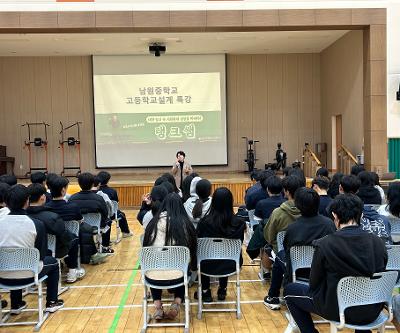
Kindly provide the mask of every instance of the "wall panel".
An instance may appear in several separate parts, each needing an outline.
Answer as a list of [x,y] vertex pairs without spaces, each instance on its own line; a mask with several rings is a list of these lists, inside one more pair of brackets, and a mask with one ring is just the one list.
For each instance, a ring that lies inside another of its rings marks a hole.
[[[273,161],[277,142],[281,142],[288,153],[288,163],[301,158],[304,141],[312,143],[321,142],[320,117],[320,54],[275,54],[271,55],[227,55],[227,110],[228,166],[197,168],[201,172],[235,172],[245,170],[245,144],[242,135],[261,140],[257,147],[258,167],[263,167],[265,163]],[[45,121],[51,125],[49,132],[49,150],[50,172],[61,173],[61,153],[58,147],[60,124],[60,120],[66,125],[82,120],[81,136],[82,160],[83,170],[95,171],[92,78],[91,57],[58,57],[0,57],[0,121],[0,143],[8,146],[8,155],[16,158],[16,174],[23,175],[28,169],[27,151],[22,149],[27,130],[19,126],[24,122]],[[165,171],[169,169],[138,168],[140,169],[114,169],[113,172],[122,174],[132,172],[141,173]],[[76,164],[76,155],[67,147],[66,158],[67,164]],[[76,136],[76,132],[72,132],[66,136]],[[40,132],[36,131],[34,135],[43,136]]]

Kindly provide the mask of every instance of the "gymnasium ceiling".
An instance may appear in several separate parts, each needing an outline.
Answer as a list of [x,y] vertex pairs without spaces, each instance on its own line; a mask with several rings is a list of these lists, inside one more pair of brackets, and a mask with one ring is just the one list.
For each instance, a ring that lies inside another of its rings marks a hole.
[[148,54],[148,44],[152,42],[164,42],[167,46],[167,54],[205,54],[215,53],[248,54],[300,53],[319,53],[345,34],[349,30],[321,30],[319,31],[279,31],[257,32],[230,32],[178,33],[91,33],[47,34],[0,34],[0,56],[47,56],[100,55],[107,55]]

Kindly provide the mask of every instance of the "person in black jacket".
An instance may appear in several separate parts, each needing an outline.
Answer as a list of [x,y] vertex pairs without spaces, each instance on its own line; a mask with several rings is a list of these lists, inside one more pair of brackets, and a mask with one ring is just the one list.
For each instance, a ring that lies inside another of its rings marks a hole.
[[92,236],[97,233],[97,228],[94,228],[83,221],[83,218],[79,207],[74,202],[66,202],[64,198],[67,192],[69,182],[67,178],[58,176],[51,180],[50,188],[52,199],[46,206],[50,210],[58,215],[65,221],[76,221],[80,222],[79,229],[80,259],[82,264],[98,264],[103,262],[108,255],[98,252]]
[[[328,320],[339,321],[339,316],[337,294],[337,286],[340,279],[349,276],[358,276],[371,277],[375,273],[385,271],[388,257],[384,242],[375,235],[362,230],[359,226],[363,205],[362,201],[356,196],[352,194],[344,194],[336,197],[331,206],[334,222],[338,231],[315,242],[315,251],[311,268],[310,281],[309,286],[297,283],[291,283],[286,286],[284,293],[287,306],[294,320],[302,333],[312,333],[317,332],[312,321],[311,313],[315,313]],[[372,304],[374,305],[357,306],[350,308],[346,311],[346,322],[350,324],[361,325],[369,323],[376,319],[383,308],[383,304]]]
[[[0,247],[36,248],[39,252],[39,258],[43,267],[39,274],[39,279],[47,274],[47,292],[46,296],[47,300],[46,307],[46,312],[54,312],[63,307],[63,302],[58,296],[59,266],[56,259],[47,255],[47,238],[45,228],[41,221],[27,216],[26,212],[29,202],[29,193],[27,188],[20,184],[12,186],[7,192],[6,197],[6,202],[7,206],[10,210],[9,214],[0,218]],[[32,273],[23,271],[13,272],[3,272],[0,273],[0,283],[6,285],[13,286],[27,284],[33,282]],[[22,298],[22,290],[12,290],[10,294],[11,302],[11,314],[18,314],[28,306]]]
[[329,217],[329,209],[328,209],[332,201],[332,199],[328,194],[327,192],[329,188],[330,183],[329,178],[323,176],[319,176],[319,177],[314,178],[312,182],[312,188],[317,192],[320,197],[319,210],[319,214],[323,215],[324,216]]
[[342,176],[339,187],[339,193],[342,194],[356,194],[360,187],[360,181],[356,176],[352,175],[347,175],[343,177]]
[[[97,177],[100,183],[99,190],[107,194],[110,199],[110,200],[115,201],[119,203],[119,200],[117,191],[113,188],[109,187],[108,184],[111,178],[111,176],[108,172],[104,171],[102,171],[98,173]],[[123,238],[127,238],[133,236],[133,233],[131,232],[130,231],[125,213],[120,210],[117,211],[117,216],[119,221],[119,225],[121,229],[122,235]]]
[[54,254],[56,258],[63,258],[67,256],[64,260],[69,270],[67,274],[67,282],[72,283],[79,279],[83,278],[85,274],[84,268],[78,269],[78,261],[79,239],[65,228],[64,220],[57,214],[53,212],[47,207],[45,206],[46,198],[45,194],[46,190],[44,186],[38,183],[34,183],[28,186],[30,205],[27,209],[28,216],[42,221],[46,229],[46,234],[51,234],[56,236],[56,250]]
[[358,190],[357,195],[363,202],[372,202],[376,203],[380,206],[381,200],[381,195],[379,191],[375,186],[374,180],[370,172],[366,171],[362,171],[357,176],[360,181],[360,186]]
[[[233,197],[231,191],[224,187],[216,189],[212,197],[211,205],[209,214],[204,217],[199,223],[197,227],[197,238],[218,238],[239,239],[243,242],[246,223],[234,215],[233,206]],[[218,275],[227,274],[236,270],[235,262],[230,260],[206,260],[201,262],[201,271],[205,273]],[[201,274],[202,290],[203,302],[212,302],[212,297],[210,287],[210,277]],[[226,296],[226,292],[228,277],[219,278],[218,300],[225,300]],[[240,265],[243,261],[242,256],[240,256]],[[197,298],[197,292],[194,297]]]
[[[270,288],[268,294],[264,300],[264,305],[273,310],[280,309],[279,295],[283,279],[285,276],[285,285],[292,280],[292,268],[290,254],[290,249],[294,246],[311,245],[313,241],[335,232],[335,226],[329,218],[318,214],[320,201],[320,197],[315,190],[303,187],[296,190],[294,198],[295,205],[301,214],[293,223],[288,226],[283,242],[284,254],[279,253],[275,261],[280,264],[274,264],[272,272],[272,276]],[[309,270],[301,272],[301,276],[308,278],[309,274]]]
[[[90,173],[81,173],[78,177],[78,183],[81,188],[81,191],[73,195],[69,198],[69,202],[76,203],[79,207],[82,214],[91,213],[101,213],[101,229],[111,225],[111,221],[108,217],[108,210],[105,202],[103,198],[92,191],[91,190],[93,186],[94,182],[94,176]],[[104,253],[112,254],[114,251],[110,246],[110,238],[111,228],[107,228],[109,229],[104,233],[102,238],[103,252]]]
[[[31,174],[30,179],[32,184],[40,184],[44,186],[46,189],[46,182],[47,178],[45,173],[43,172],[36,172]],[[45,195],[46,197],[46,203],[50,201],[51,199],[51,195],[50,193],[46,191]]]
[[256,208],[257,203],[261,200],[268,198],[268,194],[266,190],[260,185],[264,182],[270,177],[275,175],[275,172],[271,170],[265,170],[261,172],[260,173],[259,180],[260,186],[255,187],[257,184],[253,187],[248,190],[245,196],[245,202],[247,211],[248,210],[252,210]]

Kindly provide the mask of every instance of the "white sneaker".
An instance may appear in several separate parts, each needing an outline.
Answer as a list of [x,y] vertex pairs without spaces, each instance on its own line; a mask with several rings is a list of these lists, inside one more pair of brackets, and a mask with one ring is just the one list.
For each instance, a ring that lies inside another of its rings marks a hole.
[[66,282],[68,283],[72,283],[76,282],[76,281],[78,278],[78,274],[77,269],[69,269],[68,274],[67,272],[67,277]]
[[77,271],[77,278],[80,279],[81,279],[85,276],[86,272],[84,268],[78,268]]

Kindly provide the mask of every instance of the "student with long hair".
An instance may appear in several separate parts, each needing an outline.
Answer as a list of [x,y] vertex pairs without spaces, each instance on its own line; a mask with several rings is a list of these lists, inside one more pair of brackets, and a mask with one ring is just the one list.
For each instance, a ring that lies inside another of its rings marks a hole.
[[186,201],[184,205],[186,211],[190,220],[194,225],[197,229],[197,225],[201,218],[203,218],[208,212],[210,208],[211,204],[211,191],[212,187],[210,182],[206,179],[201,179],[196,186],[196,193],[199,198],[191,198]]
[[154,186],[151,192],[149,198],[150,202],[149,204],[150,208],[143,217],[142,224],[145,229],[149,223],[156,214],[161,206],[161,205],[165,198],[168,194],[168,190],[162,185],[157,185],[159,186]]
[[[184,246],[189,248],[191,256],[191,264],[195,265],[196,250],[197,242],[195,230],[188,218],[179,195],[175,193],[169,193],[161,204],[160,208],[148,225],[144,235],[143,246],[151,246],[155,247],[162,246]],[[181,303],[184,298],[184,286],[181,286],[168,291],[174,294],[174,300],[168,311],[164,312],[161,300],[162,290],[158,289],[150,288],[155,307],[154,319],[159,320],[164,318],[175,319],[179,312]],[[171,286],[182,282],[183,278],[182,273],[175,271],[162,271],[156,270],[147,272],[145,277],[148,282],[156,285]]]
[[[223,187],[216,189],[212,197],[210,211],[199,223],[197,227],[197,238],[218,238],[239,239],[243,242],[246,223],[235,216],[233,209],[233,197],[231,192],[228,188]],[[201,267],[201,271],[205,273],[219,275],[226,274],[236,271],[235,262],[230,260],[212,260],[208,261],[203,261]],[[210,277],[201,274],[202,290],[203,302],[212,302],[212,297],[210,287]],[[225,300],[227,291],[226,292],[228,277],[219,278],[218,300]],[[243,260],[241,255],[240,262],[242,265]],[[197,298],[197,293],[194,297]]]
[[173,191],[181,196],[181,191],[176,185],[175,179],[173,175],[169,173],[164,173],[161,177],[165,178],[167,182],[169,182],[173,187]]

